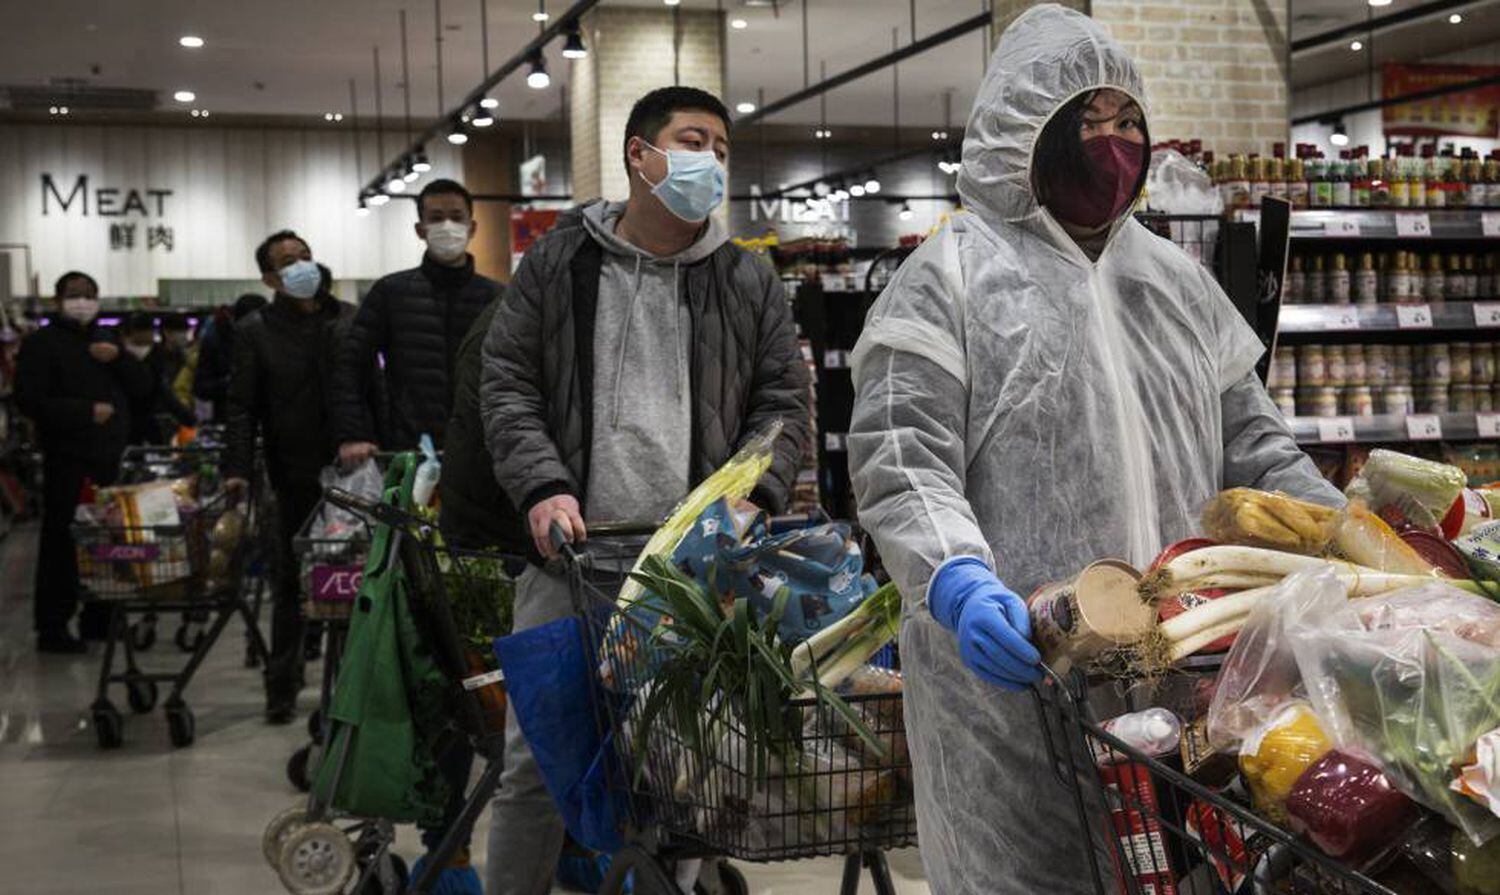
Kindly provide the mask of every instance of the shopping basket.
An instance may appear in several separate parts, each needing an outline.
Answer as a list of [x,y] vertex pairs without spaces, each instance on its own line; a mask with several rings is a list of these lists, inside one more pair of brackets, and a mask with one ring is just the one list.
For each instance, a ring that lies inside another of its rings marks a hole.
[[1392,891],[1259,816],[1247,805],[1184,774],[1173,758],[1153,758],[1103,729],[1090,703],[1090,683],[1077,674],[1065,679],[1049,671],[1034,692],[1051,768],[1071,796],[1088,840],[1088,869],[1098,895],[1217,895],[1240,892],[1304,895],[1397,895]]
[[[635,891],[678,893],[693,873],[681,873],[683,863],[707,857],[728,857],[756,863],[835,855],[847,856],[841,891],[853,895],[863,868],[869,870],[879,895],[894,893],[883,850],[914,845],[916,828],[900,694],[844,697],[884,749],[869,748],[840,715],[816,700],[793,700],[788,707],[799,721],[785,738],[757,739],[759,755],[747,753],[745,732],[731,712],[712,712],[713,694],[693,731],[676,730],[663,718],[642,716],[655,665],[649,621],[616,607],[615,598],[644,542],[637,528],[592,526],[586,549],[577,552],[562,544],[584,655],[592,672],[586,675],[602,752],[598,762],[610,800],[624,805],[621,835],[627,844],[615,851],[601,892],[613,895],[633,884]],[[716,861],[721,884],[730,892],[747,891],[737,870]]]
[[324,499],[373,522],[379,554],[370,559],[378,575],[386,562],[399,563],[404,582],[402,606],[410,615],[410,629],[420,641],[418,651],[431,656],[447,681],[436,701],[411,696],[412,709],[444,726],[444,731],[427,731],[427,741],[450,744],[462,738],[486,764],[476,781],[458,796],[462,804],[426,861],[426,873],[408,881],[404,863],[390,851],[396,822],[411,819],[351,816],[341,801],[346,776],[360,771],[348,766],[350,737],[339,735],[340,720],[330,719],[326,742],[336,751],[330,773],[306,803],[279,815],[265,831],[265,852],[290,892],[337,890],[354,879],[353,891],[423,892],[466,841],[478,817],[498,785],[502,762],[506,706],[501,675],[485,666],[486,652],[477,648],[488,640],[474,634],[473,598],[511,585],[504,565],[514,558],[495,553],[446,547],[431,524],[409,506],[412,461],[403,457],[393,463],[386,482],[398,481],[383,501],[371,501],[331,488]]
[[[242,617],[250,634],[252,651],[262,658],[267,653],[246,598],[244,579],[249,542],[246,508],[218,487],[214,452],[195,447],[184,449],[153,448],[128,452],[122,464],[130,491],[115,491],[110,503],[83,507],[73,529],[82,586],[89,599],[109,606],[106,642],[96,696],[90,710],[98,744],[107,749],[123,743],[123,717],[107,697],[111,683],[125,686],[130,707],[136,713],[150,712],[158,702],[158,684],[172,685],[164,705],[172,744],[183,748],[195,739],[195,717],[182,698],[184,690],[232,617]],[[153,619],[158,612],[182,612],[185,631],[189,619],[204,618],[205,627],[197,636],[178,635],[191,654],[180,671],[148,672],[141,669],[136,658],[142,632],[130,619]],[[198,477],[150,480],[152,475],[175,475],[185,472]],[[177,490],[186,488],[198,492],[179,504]],[[116,650],[124,650],[124,669],[115,672]]]

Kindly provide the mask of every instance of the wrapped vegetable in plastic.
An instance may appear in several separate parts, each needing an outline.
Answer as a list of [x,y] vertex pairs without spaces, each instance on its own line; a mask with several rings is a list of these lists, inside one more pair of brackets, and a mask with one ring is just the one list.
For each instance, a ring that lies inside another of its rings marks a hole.
[[1331,744],[1320,722],[1306,702],[1290,702],[1262,728],[1244,740],[1240,755],[1240,767],[1257,809],[1267,818],[1280,825],[1287,825],[1289,819],[1286,802],[1299,778],[1331,749]]
[[1209,537],[1224,543],[1248,545],[1311,555],[1319,554],[1328,547],[1334,536],[1339,519],[1339,511],[1293,498],[1286,495],[1245,488],[1236,488],[1220,492],[1203,510],[1203,526]]
[[1437,531],[1468,483],[1465,473],[1457,467],[1423,459],[1384,449],[1376,449],[1371,452],[1363,468],[1346,490],[1347,497],[1364,501],[1373,510],[1398,524],[1406,523],[1430,531]]
[[1340,750],[1332,750],[1320,757],[1296,781],[1286,801],[1286,809],[1294,831],[1305,835],[1325,853],[1357,865],[1366,861],[1403,834],[1418,814],[1415,805],[1393,786],[1382,770],[1369,762]]
[[1388,572],[1418,575],[1439,575],[1433,565],[1404,540],[1379,516],[1372,512],[1359,500],[1351,500],[1335,532],[1333,546],[1348,559],[1360,565]]

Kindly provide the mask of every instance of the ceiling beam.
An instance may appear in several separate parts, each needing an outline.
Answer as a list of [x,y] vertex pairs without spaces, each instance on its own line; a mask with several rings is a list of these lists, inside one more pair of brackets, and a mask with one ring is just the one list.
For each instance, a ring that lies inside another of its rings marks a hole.
[[1345,26],[1339,27],[1291,42],[1291,52],[1295,54],[1333,44],[1341,44],[1347,39],[1401,27],[1429,18],[1449,13],[1454,10],[1483,4],[1486,0],[1433,0],[1427,3]]
[[983,27],[987,27],[994,21],[988,11],[959,22],[927,37],[912,42],[890,53],[867,62],[759,108],[754,112],[734,119],[736,125],[753,124],[767,117],[914,56]]

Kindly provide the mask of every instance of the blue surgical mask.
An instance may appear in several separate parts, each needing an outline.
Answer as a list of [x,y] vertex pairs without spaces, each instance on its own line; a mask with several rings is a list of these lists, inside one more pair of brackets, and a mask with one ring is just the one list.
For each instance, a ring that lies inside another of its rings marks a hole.
[[282,282],[282,291],[289,296],[300,299],[310,299],[316,296],[321,286],[322,280],[321,270],[313,260],[298,260],[280,270],[279,274]]
[[652,192],[672,214],[686,221],[694,223],[703,221],[722,202],[726,189],[726,171],[712,151],[662,150],[646,142],[652,150],[665,155],[669,163],[667,176],[659,183],[653,184],[642,174],[642,180],[652,187]]

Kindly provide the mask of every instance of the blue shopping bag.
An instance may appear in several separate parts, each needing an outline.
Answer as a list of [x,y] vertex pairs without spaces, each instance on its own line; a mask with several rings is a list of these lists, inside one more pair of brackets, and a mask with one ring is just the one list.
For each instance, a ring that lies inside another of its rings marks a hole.
[[628,816],[627,794],[619,785],[623,780],[611,733],[600,736],[590,692],[591,678],[596,672],[584,647],[579,618],[566,618],[496,639],[495,651],[505,676],[508,699],[541,771],[548,790],[575,842],[597,852],[614,852],[625,844],[623,832]]

